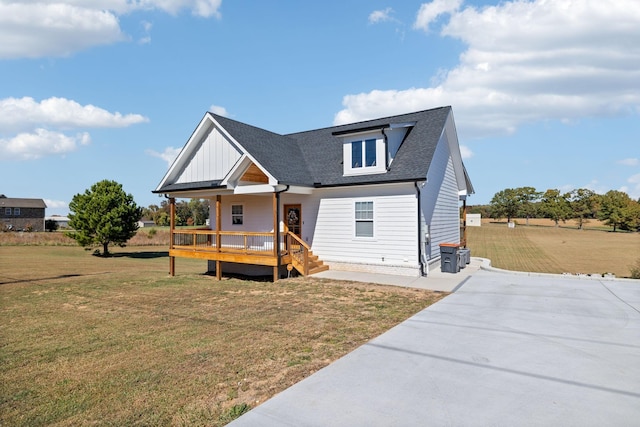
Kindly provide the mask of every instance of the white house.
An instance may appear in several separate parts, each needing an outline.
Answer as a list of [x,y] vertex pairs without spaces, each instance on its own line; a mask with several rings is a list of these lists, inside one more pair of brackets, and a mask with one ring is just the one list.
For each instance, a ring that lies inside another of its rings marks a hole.
[[285,135],[277,134],[207,112],[154,192],[166,195],[175,208],[175,198],[207,198],[211,200],[211,226],[206,230],[176,230],[173,224],[170,246],[170,273],[174,273],[174,257],[192,257],[209,260],[210,269],[220,277],[222,271],[260,274],[266,268],[273,273],[274,280],[294,268],[304,275],[327,269],[358,270],[418,276],[428,274],[428,263],[440,258],[439,243],[460,241],[460,202],[474,191],[462,161],[451,106]]

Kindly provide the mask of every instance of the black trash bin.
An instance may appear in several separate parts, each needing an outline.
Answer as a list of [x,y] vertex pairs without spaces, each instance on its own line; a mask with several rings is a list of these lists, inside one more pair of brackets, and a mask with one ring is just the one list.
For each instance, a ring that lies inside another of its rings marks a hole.
[[459,253],[458,252],[459,248],[459,244],[451,243],[440,243],[441,265],[441,271],[449,273],[458,273],[460,269]]
[[470,249],[466,248],[460,248],[458,251],[460,255],[460,260],[461,268],[465,268],[467,266],[466,265],[470,264]]

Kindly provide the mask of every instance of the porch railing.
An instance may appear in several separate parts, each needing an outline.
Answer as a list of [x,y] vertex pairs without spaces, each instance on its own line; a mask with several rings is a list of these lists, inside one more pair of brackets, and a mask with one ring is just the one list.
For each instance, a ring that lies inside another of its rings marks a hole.
[[[241,232],[221,231],[197,229],[186,229],[184,230],[173,230],[172,237],[172,248],[197,250],[204,251],[240,253],[262,255],[277,255],[274,249],[274,235],[270,232]],[[281,236],[279,247],[281,251],[285,249],[284,240],[284,236]]]
[[274,234],[270,232],[242,232],[220,231],[205,229],[180,229],[172,231],[172,242],[171,249],[186,250],[197,252],[204,252],[226,254],[238,254],[265,257],[274,257],[288,255],[286,262],[291,262],[294,268],[305,276],[309,275],[311,261],[309,245],[294,233],[288,231],[280,235],[279,254],[274,251]]

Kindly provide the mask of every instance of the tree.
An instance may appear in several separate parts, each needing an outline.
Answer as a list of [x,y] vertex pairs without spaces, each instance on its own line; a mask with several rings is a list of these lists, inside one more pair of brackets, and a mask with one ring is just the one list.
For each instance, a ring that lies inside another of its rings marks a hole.
[[532,187],[519,187],[514,190],[519,204],[519,209],[518,213],[522,216],[526,218],[526,224],[529,225],[529,218],[535,217],[536,211],[536,206],[535,202],[539,200],[541,195],[542,194]]
[[509,188],[495,194],[490,203],[492,212],[492,217],[496,219],[506,217],[508,222],[510,222],[512,218],[516,216],[520,205],[517,191]]
[[559,190],[555,189],[548,189],[542,196],[540,204],[540,211],[545,218],[551,219],[555,222],[555,226],[558,227],[560,221],[565,221],[571,217],[571,209],[568,200],[568,194],[561,194]]
[[569,203],[572,214],[572,218],[574,218],[578,224],[578,228],[582,231],[584,223],[588,222],[588,218],[593,218],[597,210],[597,194],[591,190],[582,188],[580,189],[575,189],[569,193]]
[[195,225],[204,225],[209,216],[209,200],[205,199],[204,200],[198,199],[191,199],[188,204],[191,212],[191,216]]
[[123,247],[129,239],[135,235],[138,228],[137,221],[141,218],[142,210],[135,203],[132,195],[124,192],[122,185],[114,181],[104,180],[95,184],[83,194],[76,194],[70,203],[69,226],[75,230],[67,234],[84,247],[100,244],[103,248],[103,256],[109,256],[108,245],[113,243]]
[[51,232],[58,230],[59,226],[58,222],[52,219],[49,219],[45,220],[45,230]]
[[636,224],[636,218],[634,218],[634,205],[638,204],[630,198],[627,194],[621,191],[611,190],[600,197],[600,209],[598,213],[598,218],[603,221],[608,225],[613,227],[614,232],[619,228],[627,230],[632,230]]
[[620,224],[620,229],[627,231],[640,231],[640,203],[633,200],[630,200],[628,204],[622,212],[623,216],[622,220]]

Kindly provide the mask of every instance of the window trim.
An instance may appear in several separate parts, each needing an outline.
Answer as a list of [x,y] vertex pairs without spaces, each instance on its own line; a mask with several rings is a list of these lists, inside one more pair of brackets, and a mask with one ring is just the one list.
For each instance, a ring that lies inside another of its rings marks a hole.
[[[231,225],[234,226],[238,225],[240,226],[244,225],[244,205],[242,204],[232,204],[231,207]],[[239,207],[240,209],[240,213],[234,213],[234,209],[235,207]],[[240,221],[236,222],[236,219]]]
[[19,216],[21,215],[21,211],[20,208],[17,207],[13,209],[13,215],[15,216]]
[[343,176],[349,176],[386,173],[386,147],[383,134],[377,133],[364,133],[366,134],[353,135],[343,138]]
[[[358,239],[371,239],[375,238],[375,204],[373,200],[368,200],[358,200],[354,201],[354,237]],[[358,235],[358,223],[371,223],[371,235]],[[370,218],[358,218],[358,213],[370,213]],[[363,205],[370,205],[370,209],[362,208]],[[362,205],[360,209],[358,209],[358,205]]]
[[10,207],[5,207],[5,216],[11,216],[12,214],[12,208]]

